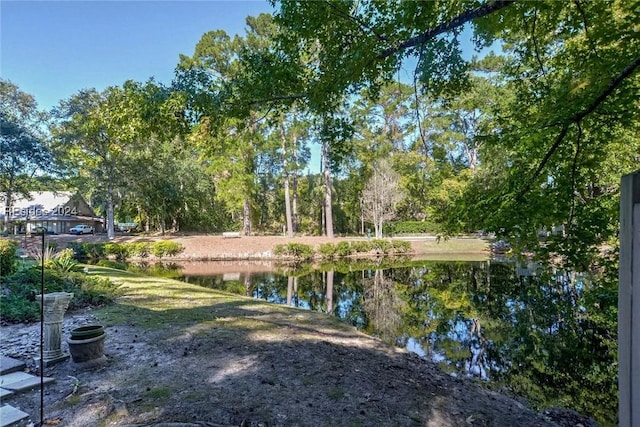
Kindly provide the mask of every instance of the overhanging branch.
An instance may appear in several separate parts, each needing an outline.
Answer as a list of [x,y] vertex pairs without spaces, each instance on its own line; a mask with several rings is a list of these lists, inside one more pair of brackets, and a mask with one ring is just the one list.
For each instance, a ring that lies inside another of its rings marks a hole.
[[460,14],[449,21],[441,24],[418,35],[385,50],[376,56],[379,59],[384,59],[400,51],[423,44],[433,39],[437,36],[457,28],[474,19],[483,17],[504,8],[518,0],[495,0],[473,9],[468,10]]
[[589,104],[582,110],[578,112],[565,121],[561,130],[551,147],[547,151],[542,161],[541,161],[533,175],[524,188],[519,193],[517,197],[518,199],[522,197],[531,189],[531,185],[537,180],[546,166],[550,159],[560,146],[564,140],[571,125],[576,123],[579,127],[581,121],[587,116],[595,111],[615,90],[624,80],[633,74],[640,65],[640,56],[638,56],[613,79],[601,93],[597,96],[593,102]]

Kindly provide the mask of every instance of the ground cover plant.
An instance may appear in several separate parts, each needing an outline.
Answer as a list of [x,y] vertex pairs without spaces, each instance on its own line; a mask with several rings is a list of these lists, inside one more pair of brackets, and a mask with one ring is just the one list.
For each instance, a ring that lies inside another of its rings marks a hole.
[[[74,294],[69,306],[69,310],[75,310],[88,307],[97,307],[112,303],[114,299],[118,294],[117,287],[107,279],[88,275],[82,272],[75,272],[66,268],[60,268],[53,262],[50,268],[45,267],[44,273],[45,293],[54,292],[69,292]],[[38,320],[40,309],[35,297],[41,290],[42,269],[40,265],[36,265],[21,269],[14,273],[0,278],[0,282],[3,292],[0,298],[0,321],[9,323],[30,322]],[[62,261],[64,266],[70,261]]]

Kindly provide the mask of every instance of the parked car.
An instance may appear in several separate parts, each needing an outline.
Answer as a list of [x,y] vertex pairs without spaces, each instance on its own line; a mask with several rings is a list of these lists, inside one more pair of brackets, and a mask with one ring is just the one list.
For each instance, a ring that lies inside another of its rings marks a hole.
[[71,228],[69,231],[70,234],[82,235],[85,234],[93,234],[95,230],[91,226],[83,224],[79,224]]

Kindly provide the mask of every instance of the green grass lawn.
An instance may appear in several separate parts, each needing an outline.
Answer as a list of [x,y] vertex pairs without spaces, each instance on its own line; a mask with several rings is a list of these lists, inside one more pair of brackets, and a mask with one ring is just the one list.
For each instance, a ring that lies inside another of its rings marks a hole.
[[163,329],[170,325],[177,328],[213,322],[226,325],[229,332],[239,326],[243,329],[252,328],[257,316],[270,314],[277,317],[296,318],[299,323],[322,323],[338,329],[350,328],[338,319],[328,316],[319,316],[313,312],[274,304],[252,298],[207,288],[167,278],[146,276],[140,274],[103,267],[87,266],[89,274],[108,278],[119,286],[118,292],[120,296],[115,304],[103,308],[94,312],[107,326],[123,324],[132,324],[147,329]]
[[490,245],[488,241],[480,238],[449,238],[451,239],[429,240],[424,242],[424,253],[471,253],[488,252],[490,249]]

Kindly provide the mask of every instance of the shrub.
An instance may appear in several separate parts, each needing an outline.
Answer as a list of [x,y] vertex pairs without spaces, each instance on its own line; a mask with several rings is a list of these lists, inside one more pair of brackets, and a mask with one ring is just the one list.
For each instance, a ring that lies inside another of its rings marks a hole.
[[336,254],[341,257],[346,257],[352,254],[353,251],[351,246],[349,242],[345,241],[341,241],[337,243],[336,248]]
[[0,277],[11,274],[15,271],[16,265],[16,243],[10,240],[2,239],[0,242]]
[[180,243],[175,242],[168,240],[161,240],[153,243],[151,247],[151,251],[155,257],[161,258],[164,256],[174,256],[183,251],[184,249]]
[[408,241],[397,240],[393,240],[392,242],[391,240],[391,247],[394,253],[407,253],[411,251],[411,243]]
[[367,253],[371,251],[373,247],[370,241],[366,241],[363,240],[359,241],[355,241],[351,242],[351,247],[354,253]]
[[37,246],[29,250],[28,255],[35,260],[38,265],[40,265],[44,262],[45,264],[51,261],[55,257],[56,253],[55,248],[51,246],[45,247],[43,251],[41,246]]
[[104,244],[104,253],[107,255],[114,255],[117,260],[126,260],[130,255],[131,249],[131,245],[124,243],[120,243],[111,242]]
[[292,257],[298,259],[309,259],[313,257],[314,253],[312,246],[304,244],[298,243],[290,243],[282,245],[277,245],[274,249],[273,253],[278,256],[287,256]]
[[85,243],[71,242],[66,245],[74,251],[74,257],[77,261],[81,262],[85,262],[89,259],[97,260],[105,257],[105,245],[101,243]]
[[378,239],[373,239],[375,240],[371,240],[372,250],[373,250],[380,254],[380,253],[385,254],[389,253],[389,249],[391,248],[391,242],[386,240]]
[[73,251],[73,255],[74,259],[80,262],[84,262],[88,259],[88,255],[87,254],[86,249],[83,245],[83,244],[75,242],[70,242],[67,244],[67,248],[71,249]]
[[429,221],[399,221],[395,222],[388,222],[384,224],[384,232],[389,235],[406,234],[417,234],[436,233],[440,231],[437,224],[435,224]]
[[11,323],[32,322],[39,319],[40,310],[37,302],[26,296],[12,293],[0,297],[2,309],[0,314],[0,318],[5,322]]
[[131,256],[136,256],[141,258],[145,258],[148,257],[150,250],[151,246],[149,243],[145,242],[133,242],[135,243],[130,243],[131,248],[129,252]]
[[288,246],[285,244],[278,244],[280,245],[276,245],[273,250],[273,254],[277,256],[283,256],[287,254]]
[[[44,274],[45,292],[70,292],[74,294],[69,307],[70,310],[91,306],[100,306],[111,302],[118,293],[117,286],[107,279],[74,272],[64,272],[45,268]],[[37,320],[39,316],[39,304],[33,300],[33,296],[41,292],[41,270],[38,265],[30,268],[19,271],[8,277],[3,277],[3,283],[6,294],[0,297],[1,305],[0,318],[7,322],[27,322]]]
[[69,259],[74,259],[74,251],[70,248],[66,248],[64,249],[59,251],[56,258],[59,260],[61,260],[65,261]]
[[336,246],[332,243],[323,243],[319,245],[318,251],[322,258],[332,258],[335,256],[336,252]]
[[70,249],[65,249],[57,254],[56,256],[47,263],[47,267],[62,272],[69,272],[78,270],[78,263],[73,257],[73,251]]

